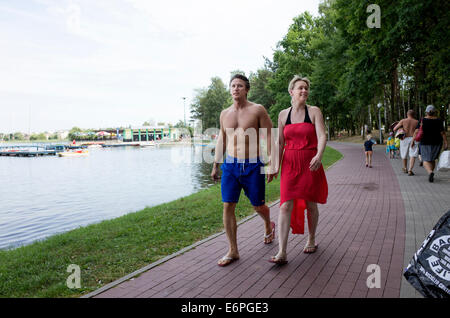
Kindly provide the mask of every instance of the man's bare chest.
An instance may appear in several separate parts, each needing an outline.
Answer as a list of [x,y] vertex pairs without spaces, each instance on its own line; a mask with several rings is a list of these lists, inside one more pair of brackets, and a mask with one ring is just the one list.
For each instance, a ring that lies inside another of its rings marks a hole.
[[231,111],[224,116],[223,123],[224,129],[243,129],[244,131],[250,128],[259,129],[259,120],[257,115],[253,112],[248,112],[250,111],[244,112]]

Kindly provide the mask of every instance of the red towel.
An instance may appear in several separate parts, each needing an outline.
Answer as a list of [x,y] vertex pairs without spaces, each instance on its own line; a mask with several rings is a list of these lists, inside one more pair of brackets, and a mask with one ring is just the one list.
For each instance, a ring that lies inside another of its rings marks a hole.
[[301,199],[294,199],[294,204],[293,209],[291,215],[291,222],[290,226],[292,230],[292,234],[304,234],[305,214],[306,205],[306,201]]

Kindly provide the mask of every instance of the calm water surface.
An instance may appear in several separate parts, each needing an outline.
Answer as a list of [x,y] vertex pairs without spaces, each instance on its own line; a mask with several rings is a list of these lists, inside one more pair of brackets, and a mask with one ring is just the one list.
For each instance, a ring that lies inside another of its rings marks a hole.
[[139,148],[130,147],[122,148],[107,148],[89,149],[90,153],[89,157],[65,158],[52,156],[31,158],[13,157],[0,157],[0,249],[18,247],[46,237],[82,226],[113,218],[151,206],[167,202],[193,193],[212,184],[209,176],[213,165],[202,162],[201,158],[204,147],[178,146],[162,146]]

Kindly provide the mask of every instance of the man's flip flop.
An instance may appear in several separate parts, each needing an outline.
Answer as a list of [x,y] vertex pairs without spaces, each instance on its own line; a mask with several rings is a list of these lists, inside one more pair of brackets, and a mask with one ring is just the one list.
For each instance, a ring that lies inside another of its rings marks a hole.
[[279,265],[284,265],[288,263],[289,262],[285,259],[278,258],[278,260],[274,255],[272,258],[268,260],[271,264],[272,263]]
[[[271,223],[272,232],[266,235],[264,235],[264,242],[265,244],[269,244],[272,243],[275,238],[275,224],[276,223],[272,222]],[[270,241],[265,241],[268,239],[270,239]]]
[[226,256],[223,257],[218,261],[223,263],[218,263],[218,266],[224,267],[230,264],[239,259],[240,258],[234,258]]
[[303,250],[304,253],[309,254],[315,253],[318,248],[318,245],[314,245],[316,246],[305,246]]

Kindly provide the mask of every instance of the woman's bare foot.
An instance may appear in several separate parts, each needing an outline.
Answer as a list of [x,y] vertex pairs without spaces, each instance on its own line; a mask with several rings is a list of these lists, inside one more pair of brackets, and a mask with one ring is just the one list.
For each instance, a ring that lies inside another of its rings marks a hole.
[[274,263],[279,265],[283,265],[287,263],[287,255],[282,253],[278,253],[277,255],[270,258],[269,261],[269,262]]

